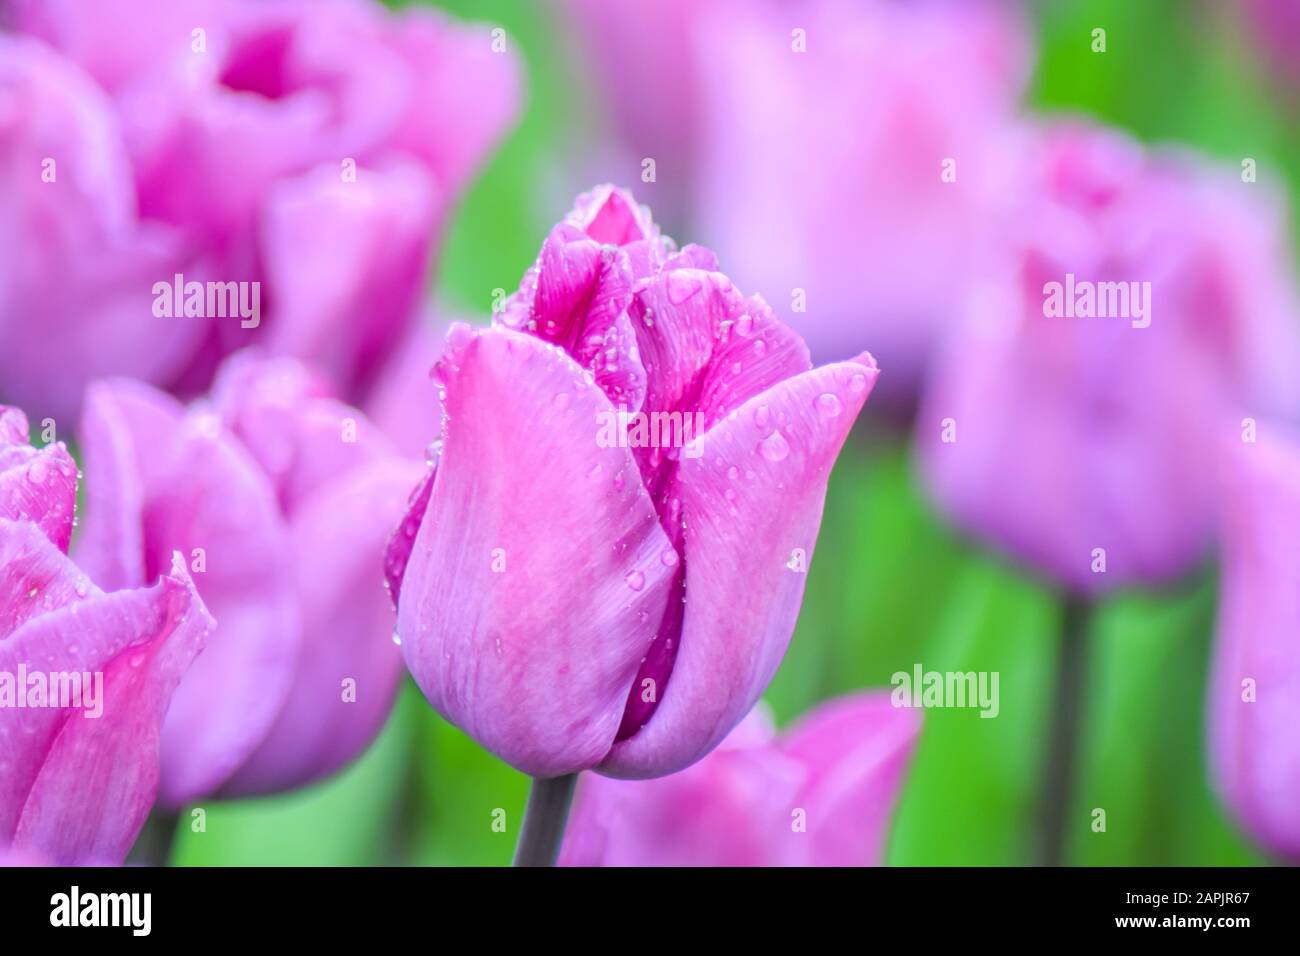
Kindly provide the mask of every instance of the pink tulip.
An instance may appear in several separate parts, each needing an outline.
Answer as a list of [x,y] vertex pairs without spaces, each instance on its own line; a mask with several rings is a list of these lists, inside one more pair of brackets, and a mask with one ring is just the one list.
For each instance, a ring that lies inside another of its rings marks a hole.
[[1038,130],[1025,148],[1023,201],[1007,223],[1002,265],[992,271],[934,375],[918,421],[920,458],[937,499],[960,524],[1085,595],[1126,584],[1155,585],[1177,577],[1205,555],[1214,529],[1222,448],[1239,439],[1242,420],[1300,409],[1300,315],[1291,278],[1285,207],[1262,183],[1243,182],[1238,170],[1207,167],[1184,155],[1148,151],[1118,134],[1073,121]]
[[[593,767],[615,776],[648,777],[683,769],[715,747],[752,707],[774,673],[792,633],[819,524],[829,470],[878,373],[870,355],[812,370],[803,342],[757,297],[745,298],[718,269],[713,253],[694,245],[676,252],[628,193],[605,186],[579,198],[575,210],[550,232],[536,263],[489,330],[454,325],[435,373],[445,391],[440,452],[390,550],[388,562],[406,664],[435,708],[501,758],[534,777],[558,776]],[[630,426],[623,440],[610,432],[621,411]]]
[[1233,467],[1226,500],[1225,536],[1216,657],[1209,706],[1209,727],[1215,781],[1235,816],[1261,844],[1283,857],[1300,862],[1300,740],[1295,732],[1300,719],[1300,435],[1261,423],[1255,443],[1242,442],[1233,455]]
[[64,554],[76,499],[77,467],[61,444],[37,451],[27,446],[28,424],[22,412],[0,407],[0,856],[14,863],[42,860],[65,865],[94,861],[118,864],[124,859],[153,804],[158,785],[160,728],[173,692],[213,626],[179,555],[161,556],[153,586],[105,593]]
[[332,398],[320,382],[296,361],[240,354],[223,366],[210,397],[187,408],[149,386],[121,379],[96,383],[89,389],[79,436],[86,453],[87,517],[77,557],[102,587],[127,587],[155,575],[161,561],[175,550],[184,554],[219,625],[207,649],[176,693],[163,733],[161,801],[172,807],[216,792],[228,796],[271,792],[301,785],[344,766],[370,743],[389,712],[400,673],[400,656],[391,641],[392,611],[379,584],[383,550],[420,465],[396,455],[386,439],[356,410]]
[[817,1],[791,5],[770,0],[744,0],[702,6],[693,36],[698,86],[699,167],[697,195],[701,234],[733,269],[737,282],[791,308],[790,324],[806,339],[816,360],[858,349],[867,341],[887,374],[879,401],[911,403],[937,340],[979,276],[979,260],[997,211],[1014,182],[1007,177],[1007,131],[1031,64],[1025,28],[1009,4],[969,1],[919,3]]
[[581,779],[560,859],[561,866],[858,866],[883,864],[890,819],[920,730],[917,712],[892,706],[888,694],[873,691],[822,704],[779,738],[761,704],[710,755],[686,770],[651,781],[621,781],[590,774]]
[[688,214],[688,202],[695,175],[703,93],[700,83],[702,69],[694,54],[692,36],[708,11],[719,7],[719,0],[657,0],[653,4],[637,0],[558,0],[586,72],[584,76],[623,149],[617,160],[627,164],[628,174],[641,171],[644,159],[654,159],[655,179],[637,187],[662,215],[671,208],[673,221]]
[[[432,252],[447,213],[516,112],[518,68],[510,54],[494,54],[488,27],[461,27],[428,10],[388,13],[375,3],[346,0],[210,0],[181,4],[168,0],[14,0],[10,16],[23,34],[0,36],[0,187],[7,198],[0,216],[0,395],[15,397],[42,416],[71,417],[89,380],[114,375],[134,376],[184,395],[204,390],[222,357],[245,345],[312,360],[347,398],[362,399],[417,317]],[[204,295],[196,317],[166,289],[181,284],[236,283],[240,312]]]

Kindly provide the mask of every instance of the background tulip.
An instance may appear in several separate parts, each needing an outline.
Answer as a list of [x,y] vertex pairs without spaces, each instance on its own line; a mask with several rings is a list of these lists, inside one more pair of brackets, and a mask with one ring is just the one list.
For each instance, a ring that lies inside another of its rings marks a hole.
[[1295,732],[1300,711],[1300,515],[1300,435],[1269,422],[1261,425],[1257,441],[1241,443],[1232,456],[1233,467],[1226,502],[1225,537],[1216,658],[1209,705],[1209,733],[1217,787],[1238,820],[1264,847],[1285,858],[1300,861],[1300,745]]
[[[76,498],[76,467],[61,445],[24,453],[28,421],[17,409],[0,408],[0,649],[0,854],[19,860],[44,859],[57,864],[123,861],[154,801],[158,780],[159,729],[175,687],[197,654],[213,624],[178,554],[162,567],[153,586],[104,593],[64,553]],[[55,706],[50,692],[34,698],[30,678],[37,673],[45,687],[76,674],[78,688],[89,678],[83,696],[68,696],[65,707]]]
[[[675,251],[629,194],[605,186],[584,196],[547,238],[537,262],[490,330],[453,327],[437,371],[446,395],[440,454],[389,554],[404,656],[421,689],[440,712],[517,768],[542,778],[594,767],[618,776],[647,777],[682,769],[712,749],[751,708],[779,664],[798,613],[806,561],[814,546],[829,469],[877,374],[869,355],[811,371],[804,345],[759,298],[744,299],[700,246]],[[704,429],[696,447],[601,447],[600,420],[620,407],[631,413],[701,413]]]
[[[177,4],[169,0],[17,0],[9,16],[22,35],[0,37],[0,134],[6,143],[0,165],[7,201],[0,217],[0,339],[0,395],[18,399],[39,416],[72,417],[88,380],[126,374],[187,395],[204,390],[222,357],[246,344],[315,361],[344,396],[360,401],[417,318],[432,251],[445,217],[481,160],[515,117],[518,81],[511,54],[494,54],[486,27],[460,27],[428,11],[389,13],[372,4],[345,0],[270,2],[227,0]],[[178,273],[187,281],[259,283],[266,314],[249,328],[237,317],[159,317],[154,311],[154,282],[171,283]]]
[[869,346],[887,373],[878,400],[911,403],[935,343],[967,295],[1009,185],[1006,133],[1028,73],[1030,58],[1024,29],[1011,5],[991,2],[846,4],[828,0],[791,5],[763,0],[716,4],[701,16],[692,38],[699,79],[698,230],[719,253],[738,283],[782,304],[803,298],[788,318],[819,362]]
[[[1300,316],[1290,269],[1284,204],[1264,202],[1265,184],[1243,183],[1236,170],[1207,166],[1177,153],[1147,151],[1124,136],[1075,121],[1039,129],[1027,148],[1023,200],[1007,228],[1006,260],[972,302],[965,326],[954,335],[928,389],[917,431],[921,463],[937,500],[956,521],[1082,595],[1119,585],[1167,583],[1206,554],[1214,524],[1219,478],[1216,465],[1226,444],[1239,440],[1244,419],[1300,409]],[[1048,283],[1064,284],[1068,274],[1078,283],[1149,283],[1148,316],[1070,317],[1046,315]]]
[[779,737],[761,704],[710,754],[688,769],[651,781],[621,781],[590,774],[581,779],[560,862],[572,866],[763,866],[786,865],[843,866],[883,864],[889,822],[919,731],[920,719],[917,711],[892,707],[888,693],[871,692],[824,703]]
[[390,710],[401,662],[390,640],[393,615],[380,585],[381,555],[420,465],[396,455],[387,440],[356,410],[330,397],[322,383],[297,362],[243,354],[233,357],[220,373],[211,397],[186,408],[149,386],[121,380],[95,383],[89,391],[80,432],[87,464],[87,518],[77,555],[93,578],[105,587],[125,587],[153,575],[163,556],[178,550],[186,556],[219,625],[207,651],[181,685],[164,727],[161,801],[172,807],[205,795],[262,793],[297,786],[338,769],[370,743]]

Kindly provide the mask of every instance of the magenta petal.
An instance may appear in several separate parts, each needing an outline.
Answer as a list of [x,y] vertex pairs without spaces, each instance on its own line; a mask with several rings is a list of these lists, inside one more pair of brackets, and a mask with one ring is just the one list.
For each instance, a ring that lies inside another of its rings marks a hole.
[[283,511],[290,515],[322,486],[378,459],[394,457],[392,442],[355,409],[333,398],[323,379],[296,360],[266,358],[254,350],[246,350],[229,358],[219,371],[212,392],[213,409],[255,459],[274,486]]
[[670,545],[626,448],[598,447],[598,415],[614,411],[607,398],[566,354],[531,336],[494,328],[461,338],[443,361],[447,417],[437,474],[402,584],[397,621],[407,664],[430,702],[450,720],[515,767],[534,776],[556,776],[593,766],[605,756],[614,740],[632,680],[669,602],[672,571],[661,558]]
[[66,552],[71,538],[77,489],[77,465],[61,442],[37,450],[28,443],[28,421],[19,409],[0,406],[0,517],[35,522],[60,550]]
[[[883,865],[885,844],[895,804],[920,731],[921,719],[918,710],[894,707],[888,691],[857,695],[820,706],[785,735],[783,751],[806,767],[808,775],[795,800],[805,812],[810,864],[821,866]],[[787,838],[800,836],[791,832]]]
[[143,518],[146,491],[160,480],[166,454],[148,455],[151,442],[177,433],[185,412],[174,399],[136,381],[93,382],[87,389],[78,433],[86,469],[92,478],[87,482],[85,515],[77,547],[77,559],[101,587],[112,590],[142,586],[146,579]]
[[[113,435],[86,430],[88,441],[115,450],[107,459],[87,459],[87,487],[98,490],[88,504],[86,533],[76,552],[93,579],[102,580],[97,558],[116,553],[115,543],[99,535],[139,534],[146,576],[164,567],[175,549],[194,563],[197,585],[219,626],[204,654],[195,663],[173,699],[163,734],[161,800],[172,806],[213,791],[248,756],[273,722],[289,689],[301,631],[293,584],[293,552],[273,487],[252,458],[212,413],[192,413],[179,423],[159,413],[168,401],[156,392],[151,403],[144,385],[110,382],[100,384],[96,400],[103,402],[102,418]],[[128,515],[138,508],[139,528],[91,518],[95,509]]]
[[1218,633],[1208,710],[1212,762],[1217,789],[1248,832],[1274,853],[1300,862],[1300,738],[1295,731],[1300,722],[1300,562],[1300,445],[1295,434],[1279,431],[1276,425],[1260,423],[1257,443],[1242,443],[1233,455],[1233,469],[1228,493]]
[[[421,465],[392,458],[372,463],[326,486],[300,506],[292,522],[297,587],[303,614],[303,636],[291,691],[267,736],[221,791],[225,797],[291,789],[335,771],[362,752],[380,730],[391,709],[402,667],[401,652],[393,645],[394,612],[376,574],[389,530],[396,521]],[[344,682],[352,682],[349,696]]]
[[598,769],[616,776],[642,777],[674,772],[693,763],[721,741],[752,707],[776,670],[790,638],[802,598],[807,564],[813,552],[831,465],[878,375],[873,359],[864,353],[859,359],[815,369],[778,384],[751,399],[709,431],[701,441],[703,456],[682,461],[677,480],[685,525],[686,611],[677,658],[654,714],[636,735],[619,743]]
[[268,194],[262,220],[261,241],[268,282],[275,292],[275,322],[268,324],[265,342],[270,352],[308,358],[328,373],[339,390],[356,391],[370,384],[382,363],[405,334],[424,289],[439,202],[427,172],[413,163],[394,164],[384,169],[359,168],[355,182],[342,182],[337,162],[327,163],[300,177],[277,184]]
[[[9,768],[0,778],[0,840],[20,852],[37,853],[63,864],[94,859],[120,862],[126,855],[154,801],[158,780],[158,734],[171,694],[213,626],[178,556],[159,584],[148,589],[101,593],[32,525],[0,522],[0,605],[11,609],[16,600],[41,609],[21,615],[18,629],[0,628],[0,670],[15,673],[20,665],[52,671],[102,673],[102,713],[96,718],[92,707],[0,710],[0,763]],[[11,623],[16,616],[8,609],[4,615]]]

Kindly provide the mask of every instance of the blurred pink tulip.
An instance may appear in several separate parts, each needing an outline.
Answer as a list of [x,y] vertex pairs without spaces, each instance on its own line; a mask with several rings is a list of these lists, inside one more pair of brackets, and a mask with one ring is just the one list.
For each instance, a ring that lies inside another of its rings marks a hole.
[[85,450],[88,514],[76,555],[96,582],[108,587],[128,587],[153,576],[167,554],[183,552],[218,623],[208,648],[177,691],[163,734],[161,802],[173,807],[204,796],[258,794],[296,787],[334,771],[358,755],[378,733],[391,707],[402,665],[390,638],[394,616],[380,584],[383,549],[421,466],[396,454],[386,438],[354,409],[332,398],[321,382],[293,359],[265,359],[245,352],[230,359],[218,375],[212,395],[188,408],[138,381],[110,380],[90,386],[79,435]]
[[936,342],[978,275],[980,253],[1009,187],[1006,135],[1031,64],[1026,30],[1010,4],[977,0],[913,3],[816,1],[793,4],[759,0],[712,4],[694,33],[700,135],[698,184],[699,232],[729,265],[738,283],[790,308],[790,325],[808,341],[815,361],[870,346],[886,375],[877,401],[910,405]]
[[119,863],[124,860],[154,802],[158,784],[160,728],[174,690],[213,626],[179,555],[162,556],[152,586],[104,593],[64,554],[76,499],[77,468],[61,444],[36,451],[28,447],[28,420],[16,409],[0,407],[0,858],[13,863]]
[[1273,853],[1300,862],[1300,739],[1295,730],[1300,721],[1300,435],[1260,422],[1254,442],[1242,442],[1233,454],[1233,469],[1226,496],[1225,538],[1216,655],[1209,706],[1209,728],[1215,781],[1230,808],[1249,833]]
[[[454,326],[436,372],[446,393],[439,455],[391,547],[388,562],[404,656],[418,683],[438,711],[509,763],[534,776],[556,776],[594,767],[616,776],[645,777],[677,771],[705,755],[748,712],[771,678],[790,639],[819,525],[829,470],[878,373],[870,355],[812,370],[803,344],[759,298],[744,298],[702,247],[675,251],[629,194],[605,186],[579,198],[576,209],[550,232],[535,266],[489,330]],[[612,434],[619,419],[632,423],[622,439]]]
[[[43,416],[73,416],[88,380],[126,374],[187,395],[204,390],[221,358],[245,344],[314,361],[348,399],[362,400],[418,315],[432,252],[447,212],[516,112],[519,82],[514,58],[493,52],[487,27],[459,26],[428,10],[388,13],[375,3],[346,0],[205,0],[181,5],[168,0],[15,0],[10,15],[20,34],[0,36],[0,180],[6,199],[0,218],[0,391]],[[208,299],[191,315],[171,314],[159,295],[179,283],[235,283],[246,297],[237,316]]]
[[1174,579],[1206,555],[1214,528],[1222,450],[1239,439],[1243,419],[1300,410],[1300,318],[1291,271],[1285,204],[1261,183],[1243,183],[1236,169],[1204,166],[1189,156],[1145,150],[1122,135],[1078,122],[1062,122],[1037,130],[1025,149],[1023,198],[1007,227],[1004,261],[970,303],[966,324],[953,337],[932,379],[917,425],[920,462],[938,500],[957,522],[1084,595],[1123,585],[1154,585]]
[[890,821],[919,732],[920,718],[916,711],[892,706],[888,693],[874,691],[823,703],[779,738],[761,704],[707,757],[684,771],[651,781],[621,781],[590,774],[581,779],[560,859],[561,866],[859,866],[883,864]]

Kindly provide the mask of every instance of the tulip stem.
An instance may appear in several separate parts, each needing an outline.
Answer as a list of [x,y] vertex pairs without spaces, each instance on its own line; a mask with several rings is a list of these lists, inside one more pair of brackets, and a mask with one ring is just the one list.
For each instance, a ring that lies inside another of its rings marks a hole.
[[577,779],[577,773],[554,778],[533,778],[520,837],[514,857],[514,866],[521,867],[554,866],[558,858]]
[[1081,717],[1087,677],[1087,631],[1089,612],[1088,602],[1076,595],[1067,595],[1064,605],[1060,651],[1057,666],[1052,718],[1044,766],[1038,857],[1041,866],[1063,866],[1067,834],[1074,828],[1070,824],[1075,777],[1078,769]]
[[128,862],[151,867],[164,867],[168,865],[180,818],[177,813],[155,806],[146,820],[128,858]]

